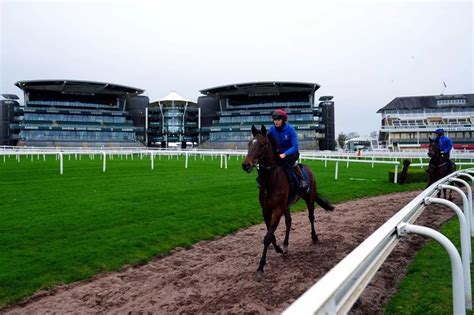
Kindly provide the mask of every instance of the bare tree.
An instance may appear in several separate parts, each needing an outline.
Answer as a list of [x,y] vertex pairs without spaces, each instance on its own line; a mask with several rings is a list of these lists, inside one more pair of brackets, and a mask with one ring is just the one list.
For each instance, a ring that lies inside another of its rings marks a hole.
[[340,132],[337,138],[337,141],[338,145],[342,148],[344,148],[345,143],[348,139],[347,135],[341,132],[341,134]]
[[347,138],[348,140],[359,137],[359,134],[356,132],[351,132],[347,134]]

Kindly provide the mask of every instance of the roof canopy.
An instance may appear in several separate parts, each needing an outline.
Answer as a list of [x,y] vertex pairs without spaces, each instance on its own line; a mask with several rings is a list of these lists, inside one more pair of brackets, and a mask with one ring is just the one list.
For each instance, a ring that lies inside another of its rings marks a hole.
[[287,93],[302,93],[313,94],[321,86],[315,83],[289,82],[267,81],[262,82],[240,83],[211,88],[199,91],[204,95],[213,96],[264,96],[279,95]]
[[156,105],[161,104],[165,106],[183,106],[187,104],[196,104],[196,103],[190,100],[183,97],[176,92],[172,90],[168,95],[161,99],[150,104],[152,105]]
[[15,85],[26,92],[33,91],[42,91],[59,92],[65,94],[94,95],[101,94],[123,96],[131,94],[142,94],[144,90],[132,87],[109,83],[88,81],[66,80],[35,80],[31,81],[18,81]]
[[462,105],[451,105],[458,107],[474,107],[474,94],[466,94],[464,95],[447,95],[425,96],[398,97],[394,99],[389,103],[385,106],[377,111],[377,113],[382,113],[386,110],[408,110],[415,109],[432,108],[436,108],[441,107],[437,104],[439,100],[466,100]]

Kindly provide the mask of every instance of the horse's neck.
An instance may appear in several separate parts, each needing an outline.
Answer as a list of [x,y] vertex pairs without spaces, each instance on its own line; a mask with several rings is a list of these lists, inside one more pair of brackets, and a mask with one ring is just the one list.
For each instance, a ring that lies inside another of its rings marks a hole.
[[271,141],[268,138],[269,144],[270,145],[268,145],[264,156],[262,160],[265,166],[270,167],[275,167],[276,165],[276,161],[274,152]]

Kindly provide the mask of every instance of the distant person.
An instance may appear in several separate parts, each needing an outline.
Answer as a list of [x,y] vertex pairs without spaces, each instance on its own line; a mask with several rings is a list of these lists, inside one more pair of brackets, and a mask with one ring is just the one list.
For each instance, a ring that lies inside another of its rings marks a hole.
[[273,141],[276,152],[280,158],[289,169],[293,169],[298,178],[298,188],[299,192],[307,192],[308,187],[298,163],[299,156],[298,145],[298,138],[295,130],[291,125],[287,123],[287,113],[282,109],[278,109],[273,112],[272,117],[274,125],[269,129],[268,135]]
[[453,147],[453,143],[451,139],[447,136],[444,134],[444,130],[445,129],[439,128],[435,130],[436,137],[435,140],[436,141],[442,157],[445,157],[452,167],[453,167],[453,163],[450,159],[450,151],[451,151]]

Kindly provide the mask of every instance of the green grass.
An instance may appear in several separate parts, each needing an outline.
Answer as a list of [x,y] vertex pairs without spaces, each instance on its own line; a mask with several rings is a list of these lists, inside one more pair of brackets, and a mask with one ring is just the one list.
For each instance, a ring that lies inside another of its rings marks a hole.
[[[117,270],[128,264],[143,264],[153,256],[166,254],[177,247],[186,247],[200,240],[227,234],[262,221],[255,181],[256,173],[247,174],[241,170],[241,159],[231,158],[228,169],[220,169],[220,159],[190,159],[188,169],[184,169],[184,159],[155,158],[155,169],[151,171],[149,158],[116,158],[107,161],[107,171],[102,173],[102,161],[97,157],[91,161],[87,156],[80,160],[64,158],[64,175],[59,175],[59,162],[48,156],[45,161],[36,156],[22,159],[20,164],[12,157],[0,162],[0,305],[15,303],[38,290],[91,277],[100,272]],[[329,163],[327,168],[320,162],[307,162],[314,171],[318,181],[318,188],[324,197],[335,203],[355,198],[423,188],[424,184],[393,185],[387,181],[387,172],[394,167],[385,165],[352,164],[347,169],[344,162],[339,165],[339,180],[334,180],[334,163]],[[295,206],[296,211],[305,208],[301,203]]]
[[[451,265],[448,254],[440,244],[431,239],[424,248],[417,253],[414,260],[410,263],[407,275],[402,281],[396,295],[395,294],[385,308],[385,314],[451,314],[453,310]],[[459,221],[456,217],[442,226],[440,232],[449,238],[460,252]],[[473,268],[471,264],[471,274]]]

